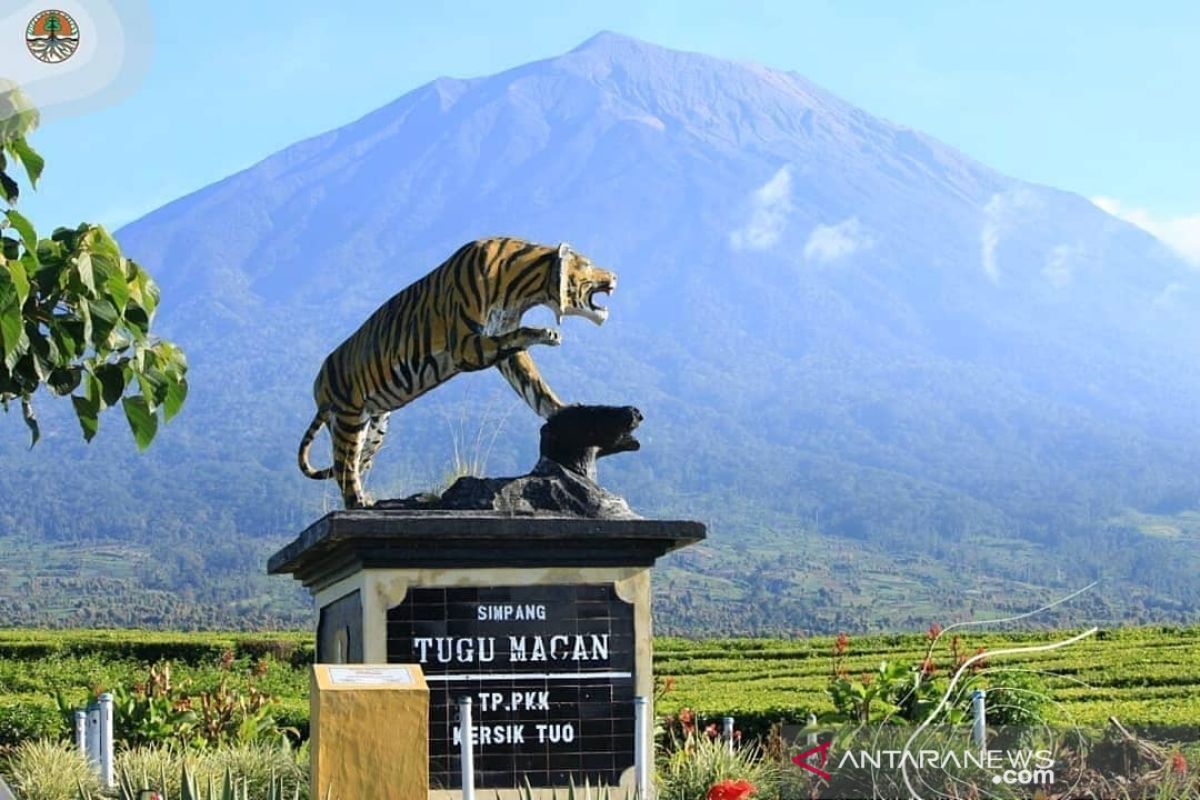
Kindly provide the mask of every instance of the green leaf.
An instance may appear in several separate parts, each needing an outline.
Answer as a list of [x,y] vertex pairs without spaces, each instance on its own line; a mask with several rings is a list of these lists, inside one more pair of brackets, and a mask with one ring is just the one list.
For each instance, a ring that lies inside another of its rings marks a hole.
[[38,241],[36,232],[30,221],[14,209],[9,209],[4,213],[11,224],[21,237],[27,251],[37,258]]
[[85,441],[90,442],[97,433],[98,427],[99,406],[98,401],[77,395],[72,395],[71,399],[78,419],[80,423]]
[[[142,394],[147,400],[152,411],[165,401],[168,389],[168,377],[160,370],[150,366],[136,375]],[[157,357],[153,351],[147,351],[147,357]]]
[[101,397],[104,407],[114,406],[124,393],[126,384],[123,368],[117,364],[104,364],[95,369],[95,375],[101,386]]
[[79,339],[84,350],[90,342],[94,341],[93,336],[93,326],[90,308],[89,304],[83,302],[76,311],[81,328]]
[[20,345],[20,341],[24,335],[24,321],[22,313],[22,304],[19,300],[18,291],[10,271],[4,268],[0,273],[0,339],[3,345],[3,355],[6,365],[11,369],[12,365],[10,361]]
[[138,305],[145,310],[148,319],[153,316],[159,300],[159,291],[156,283],[150,278],[149,274],[135,262],[129,260],[128,264],[132,272],[134,284],[137,288],[136,293]]
[[179,411],[183,405],[186,399],[188,391],[188,383],[186,378],[179,377],[179,379],[167,382],[167,393],[163,404],[165,421],[170,421]]
[[6,202],[10,204],[15,204],[19,197],[19,187],[16,183],[7,173],[0,171],[0,189]]
[[77,320],[62,319],[52,321],[50,325],[50,332],[56,343],[60,352],[68,359],[74,358],[82,353],[83,348],[82,343],[84,333],[82,323]]
[[17,301],[17,305],[22,308],[29,295],[30,289],[30,283],[25,265],[19,260],[14,260],[6,262],[3,266],[8,270],[9,278],[16,293]]
[[38,383],[45,382],[57,365],[58,357],[58,352],[53,340],[43,335],[36,323],[28,322],[25,326],[25,332],[29,342],[29,348],[30,354],[33,358],[33,365]]
[[129,285],[127,280],[120,270],[116,269],[109,272],[104,280],[104,286],[108,293],[110,299],[114,304],[119,314],[124,314],[130,297]]
[[31,185],[35,188],[44,168],[45,163],[43,158],[29,146],[25,138],[22,136],[8,141],[8,148],[21,162],[29,178]]
[[104,298],[96,301],[87,301],[85,305],[88,309],[92,326],[92,334],[91,341],[97,350],[107,349],[107,342],[110,334],[118,322],[118,314],[112,303]]
[[23,325],[19,330],[18,336],[13,347],[9,351],[8,340],[6,337],[4,363],[7,368],[14,371],[18,363],[28,351],[30,346],[30,342]]
[[100,383],[96,377],[90,366],[86,370],[82,375],[82,380],[84,392],[84,397],[91,402],[95,403],[98,413],[101,408],[101,398],[102,392]]
[[19,87],[8,81],[0,81],[0,141],[9,141],[26,135],[37,127],[39,120],[39,114],[29,99]]
[[126,308],[124,316],[130,332],[132,333],[136,341],[144,341],[149,333],[150,325],[150,317],[144,309],[130,305]]
[[144,451],[152,441],[157,431],[157,417],[151,410],[145,398],[141,396],[127,397],[122,402],[125,413],[139,450]]
[[85,251],[79,253],[76,258],[74,264],[75,270],[82,284],[89,291],[89,296],[96,297],[96,286],[91,254]]
[[40,431],[37,419],[30,400],[29,396],[23,396],[21,402],[24,421],[30,430],[31,436],[30,448],[34,447],[40,438]]
[[93,288],[107,285],[110,277],[117,272],[124,280],[124,273],[120,251],[116,243],[101,226],[87,226],[87,230],[81,238],[79,243],[81,254],[88,253],[92,272]]
[[81,371],[78,367],[66,369],[55,369],[49,377],[48,384],[54,393],[60,396],[69,394],[75,390],[79,385],[81,381]]

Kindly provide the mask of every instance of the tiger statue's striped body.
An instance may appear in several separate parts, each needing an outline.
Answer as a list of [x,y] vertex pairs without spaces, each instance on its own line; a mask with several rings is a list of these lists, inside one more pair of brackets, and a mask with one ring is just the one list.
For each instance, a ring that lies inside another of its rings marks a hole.
[[[557,329],[521,327],[521,315],[537,305],[547,305],[561,322],[563,316],[580,315],[602,325],[608,310],[596,304],[595,295],[614,291],[617,276],[592,264],[565,244],[554,247],[508,238],[490,238],[467,243],[438,268],[389,299],[325,359],[313,387],[317,411],[301,442],[298,457],[301,472],[312,479],[336,479],[347,509],[367,505],[362,483],[386,434],[390,413],[460,373],[495,366],[539,417],[548,418],[564,406],[540,375],[527,349],[535,344],[558,346],[561,337]],[[316,434],[327,425],[333,442],[333,466],[318,470],[310,466],[308,454]]]

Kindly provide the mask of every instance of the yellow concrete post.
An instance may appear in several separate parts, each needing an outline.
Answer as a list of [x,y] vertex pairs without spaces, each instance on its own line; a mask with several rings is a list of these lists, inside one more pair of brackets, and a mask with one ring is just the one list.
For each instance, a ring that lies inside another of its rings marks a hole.
[[310,700],[310,747],[312,796],[318,800],[328,797],[343,800],[426,800],[429,790],[429,691],[419,665],[348,665],[314,664],[312,674]]

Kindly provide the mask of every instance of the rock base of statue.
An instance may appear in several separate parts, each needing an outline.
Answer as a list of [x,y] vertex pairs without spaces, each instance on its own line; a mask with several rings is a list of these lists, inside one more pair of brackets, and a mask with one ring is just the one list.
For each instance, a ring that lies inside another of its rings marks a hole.
[[381,510],[488,511],[507,513],[546,512],[595,519],[639,519],[623,498],[604,489],[597,482],[597,459],[612,454],[637,450],[641,445],[632,434],[642,420],[642,414],[634,407],[576,405],[567,407],[550,418],[541,429],[539,460],[531,472],[523,476],[495,478],[461,477],[441,495],[420,494],[401,499],[380,500],[372,507]]

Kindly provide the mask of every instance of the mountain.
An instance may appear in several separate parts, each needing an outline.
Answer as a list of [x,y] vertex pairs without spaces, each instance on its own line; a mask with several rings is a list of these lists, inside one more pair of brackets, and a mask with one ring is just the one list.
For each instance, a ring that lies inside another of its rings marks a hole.
[[[353,123],[290,147],[241,172],[165,206],[117,232],[124,250],[152,270],[164,289],[159,326],[190,354],[192,397],[146,456],[134,456],[120,418],[105,417],[97,442],[84,447],[64,409],[41,402],[47,438],[30,454],[17,419],[0,431],[0,553],[0,609],[19,621],[111,621],[186,625],[309,623],[297,591],[261,574],[265,554],[336,502],[332,486],[305,481],[295,469],[295,447],[312,414],[311,383],[321,359],[381,303],[472,238],[497,234],[571,244],[621,276],[605,327],[567,319],[562,348],[533,353],[550,382],[568,401],[634,403],[645,412],[641,452],[605,460],[601,478],[644,513],[694,516],[712,523],[712,542],[672,558],[658,583],[659,629],[719,631],[923,626],[936,618],[1023,609],[1096,579],[1101,585],[1071,612],[1105,620],[1196,620],[1199,607],[1200,411],[1198,276],[1156,240],[1073,194],[1004,176],[924,134],[871,116],[794,74],[672,50],[605,32],[568,53],[480,79],[437,79]],[[492,371],[458,378],[397,415],[369,487],[389,497],[438,485],[452,471],[454,452],[495,474],[522,471],[534,461],[538,421]],[[40,590],[61,599],[47,605],[31,599]]]

